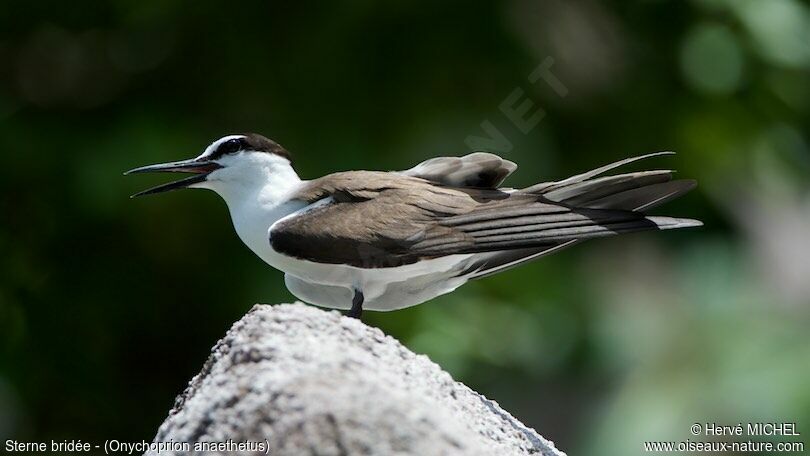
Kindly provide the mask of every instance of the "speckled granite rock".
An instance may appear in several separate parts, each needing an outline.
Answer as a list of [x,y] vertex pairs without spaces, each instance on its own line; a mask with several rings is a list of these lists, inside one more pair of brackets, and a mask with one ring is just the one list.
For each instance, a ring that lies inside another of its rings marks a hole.
[[[458,382],[425,356],[414,354],[394,339],[354,319],[300,304],[258,305],[233,326],[213,350],[201,373],[193,378],[158,431],[155,442],[193,442],[207,442],[265,442],[271,455],[563,455],[551,443],[518,421],[493,402]],[[159,454],[187,454],[183,451],[163,451]],[[247,449],[243,454],[255,453]]]

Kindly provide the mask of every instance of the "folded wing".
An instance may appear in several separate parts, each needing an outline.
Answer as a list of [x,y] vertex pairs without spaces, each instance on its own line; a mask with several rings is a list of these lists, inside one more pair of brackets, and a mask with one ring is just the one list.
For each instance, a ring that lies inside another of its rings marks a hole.
[[[295,257],[323,263],[340,263],[367,268],[393,267],[425,259],[457,254],[472,254],[476,260],[468,272],[474,278],[494,273],[583,240],[637,231],[681,228],[700,225],[699,221],[667,217],[647,216],[643,211],[675,197],[694,187],[694,181],[672,181],[671,171],[652,171],[603,177],[599,175],[619,165],[610,165],[563,181],[540,184],[518,191],[502,191],[491,187],[510,168],[502,162],[488,161],[482,157],[463,163],[452,172],[450,162],[436,162],[441,172],[431,175],[424,162],[421,171],[412,174],[364,172],[337,173],[312,182],[297,197],[313,204],[273,225],[269,237],[274,250]],[[483,169],[504,171],[476,180],[472,170],[482,162],[492,163]],[[449,182],[459,179],[475,186],[450,186]]]

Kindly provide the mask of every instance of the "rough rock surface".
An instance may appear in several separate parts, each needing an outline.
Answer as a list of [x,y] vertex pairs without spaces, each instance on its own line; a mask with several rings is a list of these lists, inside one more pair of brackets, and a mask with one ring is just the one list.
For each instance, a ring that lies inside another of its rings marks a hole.
[[[354,319],[301,304],[284,304],[274,306],[258,305],[232,327],[213,349],[200,374],[193,378],[158,431],[154,442],[268,442],[270,455],[561,455],[554,445],[504,411],[495,403],[458,382],[425,356],[414,354],[394,339]],[[185,454],[163,451],[159,454]]]

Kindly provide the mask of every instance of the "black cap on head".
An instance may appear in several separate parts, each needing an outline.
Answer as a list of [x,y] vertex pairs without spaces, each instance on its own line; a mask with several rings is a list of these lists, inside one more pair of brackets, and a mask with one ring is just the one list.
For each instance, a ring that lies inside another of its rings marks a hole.
[[224,155],[236,153],[247,150],[274,154],[282,157],[291,162],[291,155],[286,149],[274,141],[259,134],[255,133],[246,133],[234,138],[220,143],[212,153],[209,158],[214,160]]

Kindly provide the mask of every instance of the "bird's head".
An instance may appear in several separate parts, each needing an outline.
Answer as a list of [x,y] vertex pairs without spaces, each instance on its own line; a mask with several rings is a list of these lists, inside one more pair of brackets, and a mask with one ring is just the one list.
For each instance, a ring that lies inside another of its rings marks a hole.
[[144,166],[125,172],[126,175],[138,173],[157,172],[188,173],[193,175],[180,180],[154,187],[133,195],[135,197],[165,192],[185,188],[205,188],[213,190],[225,197],[229,193],[246,189],[261,188],[275,182],[281,186],[290,181],[297,181],[298,178],[291,166],[290,154],[279,144],[259,134],[250,133],[221,137],[206,148],[204,152],[195,158],[173,162]]

